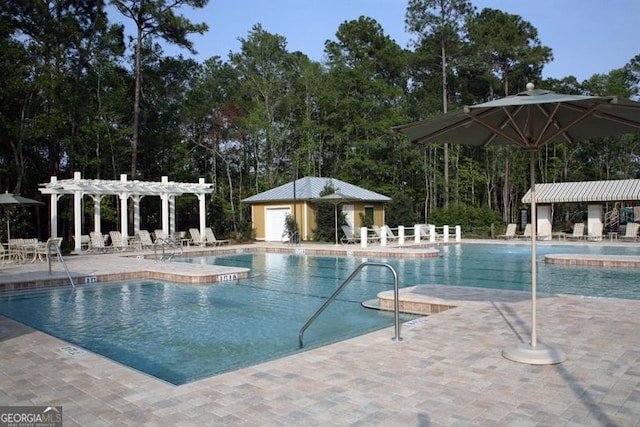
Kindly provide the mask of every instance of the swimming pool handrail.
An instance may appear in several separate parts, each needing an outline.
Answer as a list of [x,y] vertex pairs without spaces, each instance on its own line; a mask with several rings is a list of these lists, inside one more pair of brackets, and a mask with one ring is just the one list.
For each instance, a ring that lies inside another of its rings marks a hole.
[[59,258],[74,290],[75,290],[76,286],[66,264],[59,247],[54,241],[50,240],[46,244],[46,250],[49,270],[49,274],[52,275],[51,266],[51,247],[53,247]]
[[399,296],[398,277],[397,273],[395,270],[390,264],[377,262],[364,262],[358,266],[340,286],[314,314],[299,331],[299,347],[303,348],[303,335],[305,331],[337,296],[355,277],[365,266],[379,266],[388,268],[392,273],[394,277],[394,304],[395,326],[395,335],[392,339],[395,341],[401,341],[400,333],[399,310],[398,294]]
[[[180,257],[183,253],[183,249],[181,244],[174,239],[170,238],[157,238],[154,243],[153,247],[155,260],[158,261],[157,250],[159,246],[162,250],[162,254],[160,258],[160,262],[170,262],[175,255],[175,250],[179,251]],[[166,248],[170,248],[174,250],[168,254],[165,254]]]

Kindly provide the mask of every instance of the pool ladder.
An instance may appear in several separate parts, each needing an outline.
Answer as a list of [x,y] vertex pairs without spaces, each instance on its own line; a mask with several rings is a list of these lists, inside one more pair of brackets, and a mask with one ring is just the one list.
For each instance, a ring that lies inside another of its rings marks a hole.
[[[176,251],[179,255],[183,255],[183,249],[180,243],[173,239],[167,238],[158,238],[154,243],[153,247],[155,260],[162,262],[171,262],[172,258],[176,255]],[[158,260],[158,248],[161,248],[161,254]]]
[[392,339],[395,341],[401,341],[400,332],[399,309],[399,295],[398,276],[396,271],[390,264],[375,262],[364,262],[357,267],[351,274],[341,285],[314,314],[299,331],[299,347],[303,348],[303,336],[305,331],[329,305],[335,300],[337,296],[357,275],[364,267],[371,266],[377,266],[384,267],[390,270],[394,277],[394,304],[395,326],[395,335]]
[[75,290],[76,286],[70,273],[63,257],[59,246],[55,242],[49,241],[46,244],[46,249],[48,264],[49,271],[49,275],[53,274],[52,273],[51,264],[51,248],[53,247],[60,261],[61,262],[66,273],[74,290]]

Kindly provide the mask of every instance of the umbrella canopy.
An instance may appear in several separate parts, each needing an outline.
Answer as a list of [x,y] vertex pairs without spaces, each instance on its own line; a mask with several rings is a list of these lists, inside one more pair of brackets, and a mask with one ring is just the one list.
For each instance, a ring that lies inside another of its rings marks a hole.
[[335,245],[338,245],[338,210],[337,208],[339,204],[344,203],[355,199],[348,197],[338,191],[319,197],[317,201],[325,202],[329,202],[334,204],[335,229]]
[[[13,207],[27,205],[38,205],[43,204],[42,202],[32,199],[20,196],[21,195],[15,195],[11,193],[5,192],[4,194],[0,194],[0,206],[5,207]],[[10,239],[9,217],[7,213],[7,238]]]
[[532,299],[531,340],[530,345],[519,345],[503,350],[503,355],[511,360],[533,364],[550,364],[563,362],[566,357],[560,350],[537,343],[536,318],[536,238],[535,171],[535,155],[538,148],[551,141],[565,141],[571,143],[586,139],[640,131],[640,103],[615,97],[565,95],[545,90],[536,90],[530,82],[525,91],[513,96],[467,107],[430,119],[398,126],[393,129],[406,135],[414,142],[421,143],[440,142],[482,147],[493,145],[516,145],[528,150],[530,154],[531,210],[532,235],[531,244],[532,284]]

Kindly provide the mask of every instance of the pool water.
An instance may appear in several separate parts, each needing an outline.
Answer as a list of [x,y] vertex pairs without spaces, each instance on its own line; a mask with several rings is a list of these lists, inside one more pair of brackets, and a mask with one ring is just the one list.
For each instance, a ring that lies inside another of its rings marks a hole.
[[[251,268],[251,278],[209,285],[188,285],[151,281],[137,281],[78,286],[77,290],[63,288],[0,294],[0,313],[28,325],[173,384],[182,384],[298,352],[298,333],[301,327],[361,262],[375,260],[353,257],[326,257],[267,253],[184,258],[177,261]],[[401,287],[423,284],[441,284],[530,291],[531,270],[529,245],[495,245],[467,244],[441,247],[441,257],[425,259],[374,259],[390,263],[397,270]],[[392,289],[393,277],[386,268],[366,267],[305,333],[305,350],[394,325],[393,314],[363,308],[360,302],[374,298],[378,292]],[[640,287],[637,269],[586,268],[538,263],[538,290],[544,292],[640,299]],[[538,258],[550,253],[591,253],[639,255],[640,247],[603,247],[594,246],[539,246]]]

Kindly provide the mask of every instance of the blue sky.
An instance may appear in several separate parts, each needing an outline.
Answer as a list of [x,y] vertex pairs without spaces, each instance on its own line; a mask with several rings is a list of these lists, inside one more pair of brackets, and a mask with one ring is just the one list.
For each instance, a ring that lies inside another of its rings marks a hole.
[[[237,52],[241,49],[238,38],[246,38],[253,25],[260,23],[265,31],[286,37],[288,51],[301,51],[317,62],[323,59],[324,42],[328,39],[335,40],[335,33],[341,23],[363,16],[371,17],[380,23],[385,33],[405,48],[411,36],[404,31],[404,17],[408,0],[210,0],[206,8],[195,11],[185,10],[184,14],[194,22],[206,22],[210,30],[204,35],[191,35],[198,54],[195,59],[202,61],[216,55],[226,60],[230,51]],[[625,65],[640,52],[640,0],[471,0],[478,10],[488,7],[519,15],[537,28],[542,44],[552,48],[555,60],[544,68],[543,77],[562,78],[572,74],[582,82],[597,73],[605,73]],[[168,47],[165,53],[173,55],[180,53],[187,57],[191,56],[188,51]],[[120,16],[112,16],[113,20],[123,22]]]

